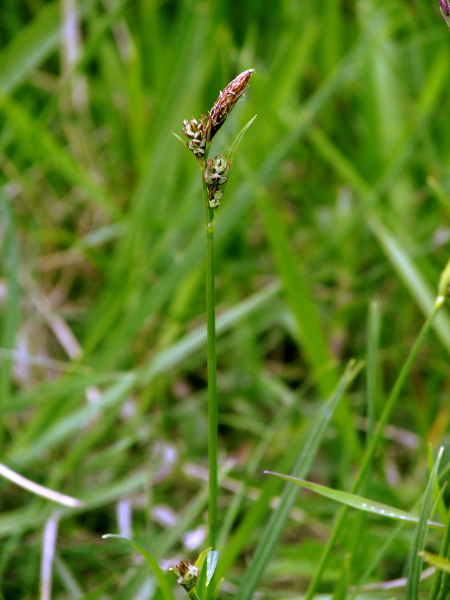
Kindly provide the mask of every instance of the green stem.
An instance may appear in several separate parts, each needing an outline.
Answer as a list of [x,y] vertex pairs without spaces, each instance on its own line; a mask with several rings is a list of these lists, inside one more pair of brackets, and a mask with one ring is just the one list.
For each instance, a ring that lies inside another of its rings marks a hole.
[[188,591],[187,592],[190,599],[191,600],[199,600],[199,597],[196,591],[196,589],[195,587]]
[[218,512],[217,508],[218,488],[218,415],[216,343],[215,308],[215,277],[214,254],[214,209],[210,208],[207,188],[204,183],[202,174],[202,186],[204,193],[204,197],[206,229],[206,304],[207,326],[207,365],[208,387],[208,455],[209,489],[208,530],[208,544],[215,550],[216,542]]
[[[374,433],[369,442],[363,455],[361,465],[350,490],[351,493],[357,493],[358,489],[367,473],[379,443],[382,437],[384,429],[388,421],[403,386],[421,346],[429,330],[436,315],[442,306],[445,299],[442,297],[438,297],[430,314],[426,320],[401,370],[385,405],[379,421]],[[329,539],[322,553],[313,578],[308,589],[304,600],[311,600],[316,592],[323,572],[332,552],[335,543],[345,521],[349,508],[348,506],[344,506],[339,511]]]

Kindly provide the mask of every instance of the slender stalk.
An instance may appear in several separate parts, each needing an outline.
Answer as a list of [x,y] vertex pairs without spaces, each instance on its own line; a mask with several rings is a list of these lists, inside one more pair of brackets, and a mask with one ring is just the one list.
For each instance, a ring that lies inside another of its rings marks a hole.
[[190,599],[191,600],[199,600],[199,597],[194,587],[192,590],[188,591],[188,596]]
[[209,488],[208,529],[208,544],[215,550],[216,544],[218,512],[217,508],[218,490],[218,409],[217,380],[216,339],[215,310],[215,269],[214,246],[214,210],[209,207],[208,191],[203,179],[204,170],[202,172],[202,186],[204,195],[206,246],[206,305],[207,327],[207,364],[208,386],[208,454]]
[[[407,377],[425,338],[431,327],[433,321],[446,299],[442,296],[438,296],[434,305],[433,309],[427,318],[405,362],[404,363],[386,403],[377,426],[372,437],[369,441],[368,445],[363,455],[361,464],[350,491],[352,493],[357,493],[358,489],[367,473],[387,423]],[[348,506],[344,506],[339,511],[330,536],[320,558],[313,578],[305,596],[305,600],[311,600],[316,592],[323,572],[332,552],[335,543],[345,521],[349,508]]]
[[[225,122],[231,111],[243,94],[254,70],[249,68],[231,81],[220,94],[210,111],[198,120],[194,118],[183,121],[182,133],[189,139],[186,143],[177,136],[176,137],[191,150],[199,162],[201,170],[201,181],[203,191],[206,228],[206,302],[207,324],[207,364],[208,386],[208,458],[209,480],[208,534],[208,545],[214,550],[216,545],[218,514],[217,506],[218,492],[218,412],[216,349],[215,303],[214,232],[214,219],[215,209],[219,206],[231,167],[231,161],[223,156],[217,156],[208,160],[209,152],[213,138]],[[239,134],[232,147],[233,154],[245,131],[250,123]]]

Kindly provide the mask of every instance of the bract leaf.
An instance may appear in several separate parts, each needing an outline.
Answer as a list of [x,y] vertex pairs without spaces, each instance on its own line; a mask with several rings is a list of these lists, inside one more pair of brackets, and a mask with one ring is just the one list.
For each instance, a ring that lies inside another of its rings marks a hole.
[[241,141],[245,133],[250,126],[256,118],[257,116],[256,114],[244,127],[239,133],[235,139],[231,147],[228,155],[227,160],[233,164],[237,148]]

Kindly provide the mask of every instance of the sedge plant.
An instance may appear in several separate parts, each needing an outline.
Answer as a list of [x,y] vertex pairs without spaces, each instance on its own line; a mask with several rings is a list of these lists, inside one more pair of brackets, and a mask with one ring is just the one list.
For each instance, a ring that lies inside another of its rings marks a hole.
[[[211,143],[238,101],[244,98],[244,93],[254,70],[249,68],[231,81],[220,94],[210,111],[199,119],[183,120],[182,133],[189,139],[185,143],[178,135],[174,134],[194,155],[199,164],[205,217],[206,251],[205,257],[206,269],[205,285],[206,289],[207,351],[208,421],[208,542],[209,546],[206,552],[201,554],[195,565],[191,565],[188,561],[182,561],[170,569],[192,600],[198,599],[196,588],[199,573],[206,556],[207,562],[207,571],[205,584],[208,585],[216,567],[218,554],[216,550],[218,525],[218,401],[217,378],[215,285],[214,234],[216,212],[224,193],[238,144],[256,116],[251,119],[238,135],[232,145],[227,157],[217,155],[209,159]],[[143,555],[159,580],[163,577],[157,565],[147,552],[132,540],[126,540]],[[105,537],[124,537],[109,534]]]
[[[227,156],[209,157],[212,140],[223,124],[237,102],[242,98],[254,69],[249,69],[231,81],[221,93],[210,111],[199,120],[184,121],[182,132],[188,139],[187,143],[174,134],[196,157],[200,168],[205,220],[206,252],[205,256],[206,270],[207,369],[208,379],[208,546],[198,557],[194,565],[184,559],[169,569],[179,585],[185,590],[191,600],[197,600],[217,596],[221,579],[235,557],[233,538],[226,543],[222,563],[218,564],[219,554],[216,549],[218,528],[218,409],[216,342],[214,235],[216,213],[222,199],[237,148],[244,134],[256,117],[252,118],[239,133],[233,143]],[[328,398],[312,417],[308,427],[302,428],[299,438],[295,440],[288,463],[293,476],[305,476],[311,466],[329,424],[340,401],[350,385],[361,370],[362,364],[351,361]],[[261,577],[294,500],[293,488],[281,498],[280,504],[274,512],[255,555],[256,561],[252,561],[244,580],[256,583]],[[120,535],[108,534],[103,538],[120,538],[140,553],[158,581],[164,600],[173,600],[165,575],[155,559],[137,542]],[[279,486],[268,481],[259,503],[249,511],[242,524],[245,532],[239,531],[237,536],[248,535],[254,519],[258,519]]]
[[243,72],[230,82],[219,95],[211,110],[198,121],[194,118],[190,121],[184,120],[182,132],[189,140],[186,145],[192,152],[199,162],[205,217],[206,249],[206,306],[207,328],[207,366],[208,388],[208,466],[209,488],[208,517],[208,543],[211,548],[215,549],[218,524],[217,500],[218,496],[218,406],[217,379],[215,297],[214,227],[216,210],[220,204],[228,178],[237,145],[250,122],[237,137],[227,158],[220,156],[209,158],[211,143],[238,101],[242,98],[254,69],[250,69]]

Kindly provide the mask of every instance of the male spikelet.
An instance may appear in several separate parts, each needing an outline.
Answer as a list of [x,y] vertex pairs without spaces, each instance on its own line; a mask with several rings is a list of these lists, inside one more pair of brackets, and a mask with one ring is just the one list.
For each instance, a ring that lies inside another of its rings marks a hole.
[[243,72],[227,85],[225,89],[220,93],[218,98],[214,104],[206,119],[205,132],[206,143],[210,142],[223,124],[234,106],[243,95],[251,76],[254,71],[253,68]]
[[243,72],[230,82],[222,92],[207,115],[203,115],[199,122],[194,118],[190,121],[184,119],[182,131],[189,139],[186,145],[200,161],[204,166],[204,157],[207,144],[210,144],[213,138],[223,124],[238,100],[242,97],[254,70],[250,69]]

